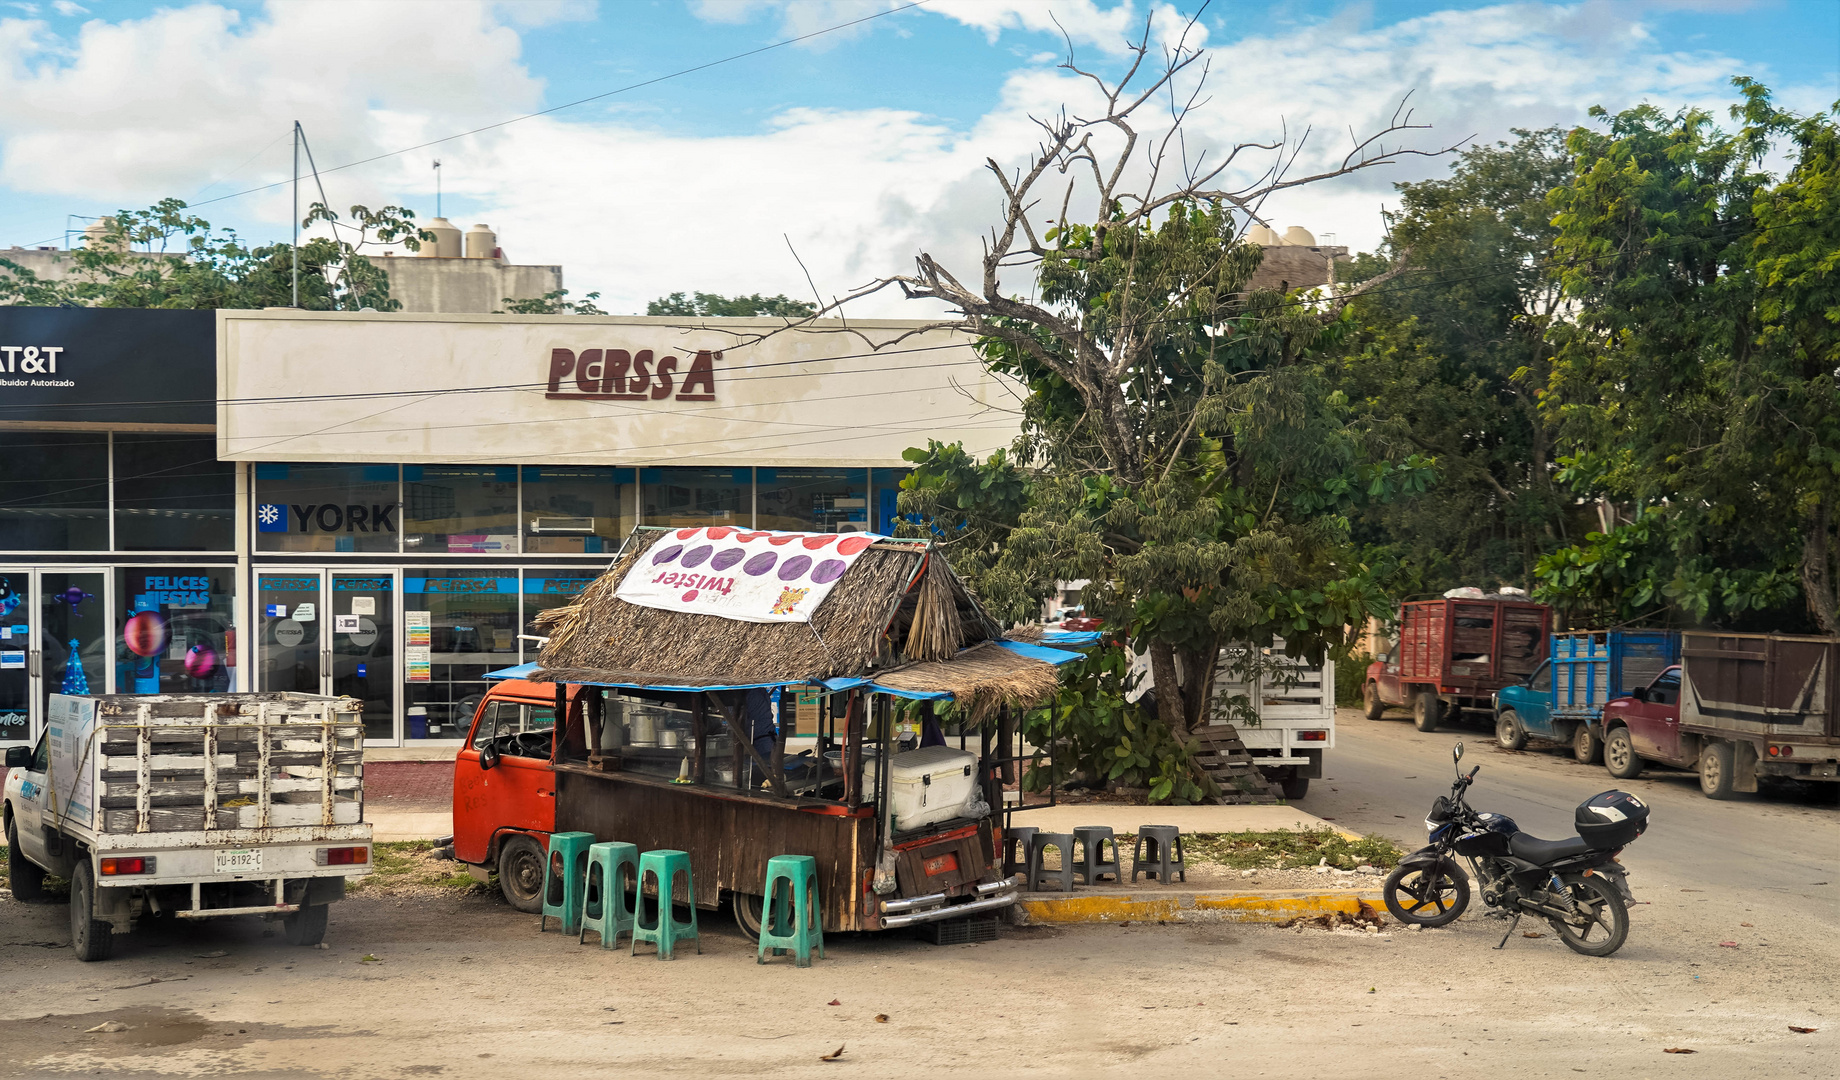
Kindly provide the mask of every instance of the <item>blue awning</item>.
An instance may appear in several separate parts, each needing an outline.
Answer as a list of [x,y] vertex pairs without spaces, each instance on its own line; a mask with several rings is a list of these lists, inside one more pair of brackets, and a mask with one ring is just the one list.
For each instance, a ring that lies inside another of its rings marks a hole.
[[1045,644],[1052,645],[1085,646],[1098,642],[1102,635],[1097,631],[1048,630],[1043,632],[1040,640]]

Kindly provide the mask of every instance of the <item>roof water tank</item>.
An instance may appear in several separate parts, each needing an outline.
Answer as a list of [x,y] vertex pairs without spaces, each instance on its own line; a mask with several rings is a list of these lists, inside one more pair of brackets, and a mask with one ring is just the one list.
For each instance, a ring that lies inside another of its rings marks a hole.
[[1288,246],[1317,247],[1316,238],[1307,230],[1299,226],[1292,225],[1283,232],[1282,243]]
[[1261,246],[1277,246],[1279,242],[1277,235],[1266,224],[1254,223],[1248,230],[1246,236],[1248,242]]
[[111,241],[109,237],[110,230],[116,227],[116,218],[111,216],[97,218],[83,229],[84,247],[100,250],[105,247],[111,247],[116,250],[125,250],[123,239],[118,235]]
[[465,233],[465,257],[475,259],[488,259],[493,257],[498,245],[495,234],[487,224],[475,224]]
[[424,230],[434,234],[435,238],[433,242],[423,241],[418,254],[425,257],[435,257],[458,258],[462,256],[462,232],[445,218],[439,216],[429,219]]

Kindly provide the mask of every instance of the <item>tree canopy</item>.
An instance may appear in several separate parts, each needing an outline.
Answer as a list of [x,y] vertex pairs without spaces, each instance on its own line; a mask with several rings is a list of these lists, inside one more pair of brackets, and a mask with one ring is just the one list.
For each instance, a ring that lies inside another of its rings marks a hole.
[[816,313],[816,304],[791,299],[783,294],[767,297],[757,293],[745,296],[728,297],[699,291],[690,296],[680,291],[649,302],[645,314],[654,316],[725,317],[759,317],[808,318]]

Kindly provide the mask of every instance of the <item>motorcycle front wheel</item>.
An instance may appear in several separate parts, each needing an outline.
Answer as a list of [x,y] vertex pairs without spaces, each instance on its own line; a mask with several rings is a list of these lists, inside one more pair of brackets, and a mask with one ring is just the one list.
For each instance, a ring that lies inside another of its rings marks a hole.
[[1441,861],[1434,866],[1399,866],[1386,879],[1383,895],[1387,910],[1402,924],[1434,928],[1446,925],[1456,920],[1466,910],[1470,895],[1468,877],[1450,861]]
[[1603,957],[1611,955],[1623,945],[1627,937],[1629,926],[1627,909],[1615,886],[1600,875],[1587,876],[1572,874],[1562,876],[1561,881],[1573,902],[1588,921],[1583,926],[1576,926],[1556,918],[1549,918],[1549,923],[1569,948],[1583,955]]

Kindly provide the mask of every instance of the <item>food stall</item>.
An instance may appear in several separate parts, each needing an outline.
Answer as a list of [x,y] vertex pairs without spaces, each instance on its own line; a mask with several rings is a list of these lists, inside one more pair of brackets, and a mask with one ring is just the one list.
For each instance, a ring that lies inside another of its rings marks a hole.
[[[585,831],[600,839],[689,852],[698,907],[713,908],[730,897],[742,928],[756,933],[768,858],[788,853],[816,857],[825,930],[878,930],[993,911],[1014,902],[1015,885],[1004,875],[997,818],[1005,751],[996,736],[1005,718],[1053,695],[1059,665],[1078,654],[1006,637],[930,543],[862,534],[790,533],[713,528],[635,529],[613,565],[572,603],[542,617],[547,638],[536,662],[490,674],[554,688],[556,734],[546,740],[554,782],[554,831]],[[461,754],[517,753],[529,736],[513,735],[500,750],[490,736]],[[939,721],[946,712],[956,730],[950,737]]]

